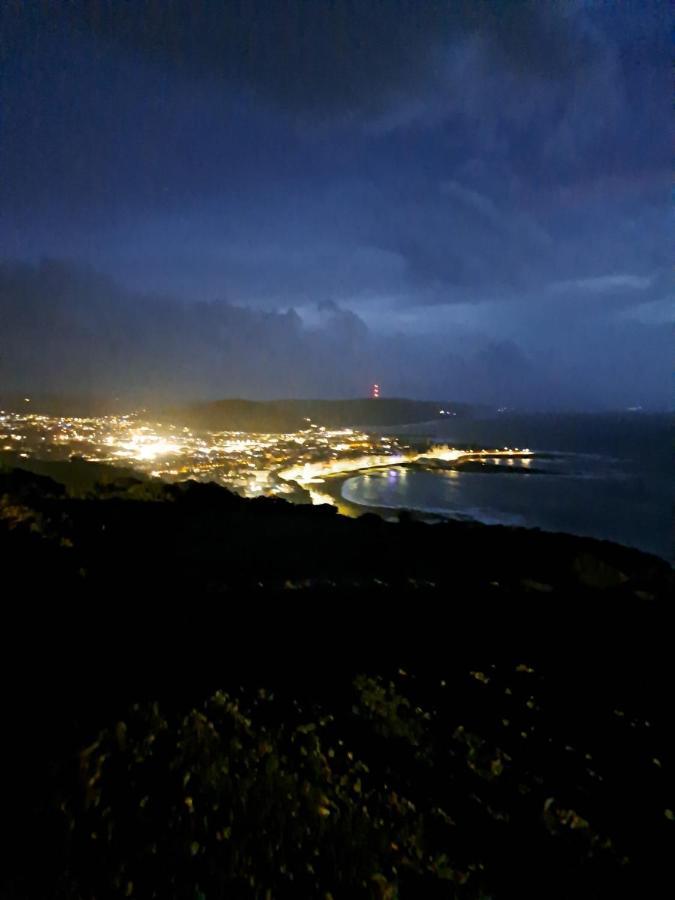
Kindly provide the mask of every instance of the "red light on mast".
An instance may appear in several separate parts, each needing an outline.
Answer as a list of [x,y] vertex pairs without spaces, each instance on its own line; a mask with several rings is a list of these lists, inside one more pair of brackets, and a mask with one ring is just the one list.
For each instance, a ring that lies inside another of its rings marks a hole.
[[371,397],[372,399],[376,399],[380,397],[380,388],[379,384],[373,384],[371,390]]

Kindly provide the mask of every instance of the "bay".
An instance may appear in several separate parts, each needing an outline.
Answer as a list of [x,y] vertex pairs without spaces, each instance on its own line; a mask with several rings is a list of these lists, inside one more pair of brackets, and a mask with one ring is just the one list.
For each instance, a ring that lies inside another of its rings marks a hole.
[[537,454],[531,462],[519,460],[486,464],[484,471],[430,471],[398,466],[348,479],[341,490],[346,501],[369,507],[414,510],[487,523],[533,527],[606,539],[651,552],[670,560],[672,551],[672,497],[671,426],[667,416],[569,416],[511,416],[485,420],[442,423],[426,430],[429,439],[451,443],[473,442],[486,446],[529,446]]

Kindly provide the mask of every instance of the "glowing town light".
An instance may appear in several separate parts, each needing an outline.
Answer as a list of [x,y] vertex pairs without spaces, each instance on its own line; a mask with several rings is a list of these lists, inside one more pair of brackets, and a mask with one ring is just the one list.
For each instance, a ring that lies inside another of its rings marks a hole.
[[134,434],[128,440],[117,443],[118,449],[114,454],[119,457],[129,457],[139,461],[151,461],[160,456],[164,456],[179,452],[182,449],[180,445],[152,434]]
[[470,456],[471,454],[445,446],[432,447],[423,455],[434,459],[438,459],[443,461],[450,462],[458,460],[465,456]]
[[376,383],[374,383],[371,388],[371,398],[374,399],[378,399],[380,396],[380,385]]

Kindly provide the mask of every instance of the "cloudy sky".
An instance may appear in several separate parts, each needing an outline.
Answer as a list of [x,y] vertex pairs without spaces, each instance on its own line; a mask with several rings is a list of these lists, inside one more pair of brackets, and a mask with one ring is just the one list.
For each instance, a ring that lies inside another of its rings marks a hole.
[[664,0],[502,0],[259,0],[75,0],[68,2],[6,0],[0,6],[0,378],[4,387],[206,396],[363,395],[371,381],[381,381],[384,394],[465,400],[520,407],[665,407],[670,398],[672,314],[668,223],[671,175],[669,6]]

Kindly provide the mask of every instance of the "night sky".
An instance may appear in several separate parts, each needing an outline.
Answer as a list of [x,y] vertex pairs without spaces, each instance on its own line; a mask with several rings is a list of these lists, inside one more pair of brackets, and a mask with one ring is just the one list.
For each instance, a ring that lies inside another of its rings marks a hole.
[[54,2],[3,0],[0,6],[0,382],[4,389],[109,392],[145,398],[360,396],[379,380],[384,395],[484,402],[521,408],[667,407],[671,364],[670,237],[670,15],[665,0],[434,2],[391,0],[241,0],[81,0]]

